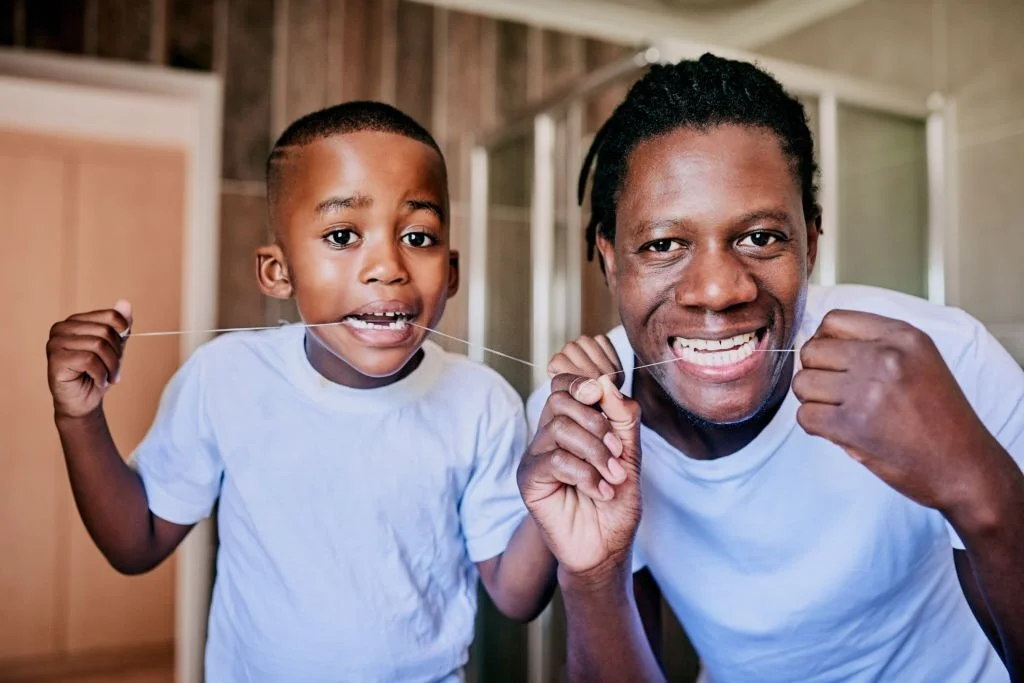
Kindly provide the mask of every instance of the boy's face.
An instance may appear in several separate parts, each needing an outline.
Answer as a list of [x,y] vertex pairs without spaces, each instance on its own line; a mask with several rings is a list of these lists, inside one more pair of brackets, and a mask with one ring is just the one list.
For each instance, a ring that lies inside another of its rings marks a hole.
[[332,352],[365,377],[384,378],[399,372],[421,346],[427,331],[417,326],[434,327],[442,316],[446,300],[456,292],[458,281],[457,256],[449,247],[447,176],[440,155],[427,145],[399,134],[365,131],[329,137],[291,150],[278,162],[279,178],[270,215],[278,242],[259,251],[259,276],[262,290],[272,297],[294,297],[304,323],[342,323],[309,330]]

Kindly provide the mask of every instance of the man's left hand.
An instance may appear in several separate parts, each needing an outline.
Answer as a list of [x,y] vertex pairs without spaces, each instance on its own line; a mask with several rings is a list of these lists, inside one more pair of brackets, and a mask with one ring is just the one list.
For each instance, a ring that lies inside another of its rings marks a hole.
[[815,335],[800,350],[802,369],[793,377],[793,391],[802,404],[797,415],[799,424],[810,434],[833,441],[897,491],[919,503],[947,514],[971,505],[978,497],[987,473],[999,468],[992,456],[1004,452],[971,407],[941,355],[927,334],[904,322],[867,313],[835,310],[826,315]]

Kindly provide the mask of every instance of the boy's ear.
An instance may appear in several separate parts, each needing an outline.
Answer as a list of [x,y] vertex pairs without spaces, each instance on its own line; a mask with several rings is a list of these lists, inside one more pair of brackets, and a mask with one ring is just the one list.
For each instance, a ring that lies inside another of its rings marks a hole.
[[287,264],[281,247],[277,243],[261,247],[256,251],[257,263],[257,276],[260,288],[265,295],[279,299],[290,299],[293,295],[294,290],[288,272]]
[[458,290],[460,282],[459,263],[459,252],[456,250],[450,250],[449,263],[448,290],[447,297],[449,298],[454,297]]

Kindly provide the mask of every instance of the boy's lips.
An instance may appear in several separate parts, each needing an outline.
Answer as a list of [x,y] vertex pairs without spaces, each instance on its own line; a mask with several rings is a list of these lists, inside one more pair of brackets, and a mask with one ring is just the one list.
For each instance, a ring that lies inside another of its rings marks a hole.
[[346,315],[341,322],[353,335],[363,343],[373,346],[390,346],[401,345],[410,339],[415,331],[416,326],[409,323],[417,318],[418,312],[412,305],[396,300],[378,301],[367,304]]

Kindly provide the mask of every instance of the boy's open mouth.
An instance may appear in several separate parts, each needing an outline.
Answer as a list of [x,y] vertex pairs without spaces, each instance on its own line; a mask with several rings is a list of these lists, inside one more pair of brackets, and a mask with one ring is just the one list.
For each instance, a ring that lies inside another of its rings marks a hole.
[[355,329],[378,330],[402,330],[407,327],[407,323],[416,316],[412,314],[393,312],[379,312],[347,315],[343,320],[344,324]]

